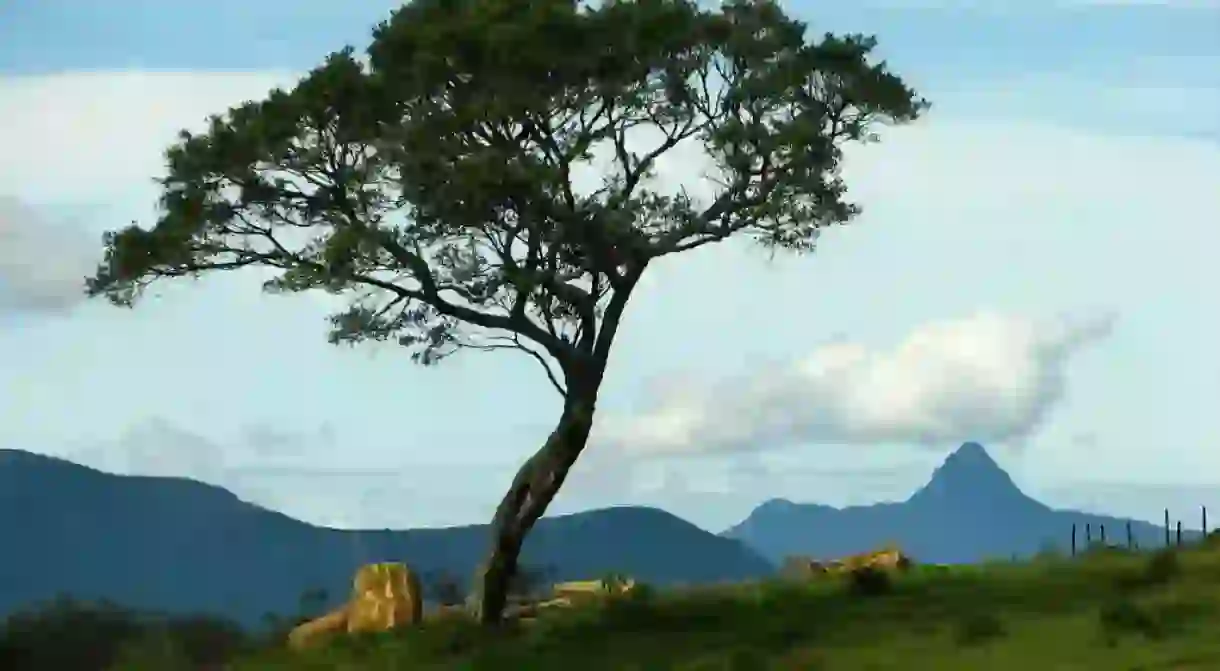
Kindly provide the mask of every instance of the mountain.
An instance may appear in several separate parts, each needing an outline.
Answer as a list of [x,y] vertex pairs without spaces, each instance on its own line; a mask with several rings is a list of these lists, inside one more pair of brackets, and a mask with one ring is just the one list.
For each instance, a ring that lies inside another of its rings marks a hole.
[[[970,563],[991,559],[1030,556],[1047,547],[1070,550],[1072,525],[1077,524],[1077,548],[1085,546],[1085,525],[1089,525],[1096,541],[1104,524],[1108,543],[1126,543],[1126,524],[1130,522],[1133,540],[1141,547],[1161,546],[1165,541],[1164,527],[1145,522],[1067,510],[1055,510],[1024,494],[980,444],[968,441],[950,455],[934,472],[928,483],[905,501],[839,508],[815,504],[799,504],[781,499],[769,500],[758,507],[742,522],[721,534],[744,542],[777,564],[791,553],[830,558],[874,549],[886,543],[895,543],[916,560],[934,563]],[[1184,538],[1198,533],[1183,531]]]
[[[55,458],[14,450],[0,450],[0,618],[18,608],[66,594],[79,599],[105,599],[131,607],[162,612],[219,614],[247,624],[256,624],[265,613],[296,613],[299,597],[306,589],[323,588],[332,596],[330,605],[348,592],[351,574],[358,564],[375,561],[404,561],[421,573],[443,570],[462,580],[471,577],[488,544],[486,525],[410,530],[338,530],[317,527],[243,501],[225,489],[186,479],[113,475]],[[773,573],[774,566],[740,542],[714,535],[666,512],[652,508],[621,507],[541,519],[528,539],[522,556],[526,565],[551,567],[553,580],[588,579],[617,570],[653,584],[700,583],[747,579]]]

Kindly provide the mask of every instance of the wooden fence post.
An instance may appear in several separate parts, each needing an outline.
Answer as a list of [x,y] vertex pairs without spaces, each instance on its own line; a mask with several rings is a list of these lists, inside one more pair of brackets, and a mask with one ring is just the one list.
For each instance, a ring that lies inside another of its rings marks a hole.
[[1134,548],[1133,538],[1132,531],[1131,522],[1128,520],[1126,523],[1127,546],[1129,550]]
[[1182,543],[1182,538],[1181,540],[1182,532],[1182,524],[1179,519],[1176,524],[1176,545],[1180,547]]
[[1171,546],[1170,531],[1169,510],[1166,508],[1164,512],[1164,522],[1165,542],[1165,546],[1167,547]]
[[1075,557],[1076,553],[1076,536],[1077,526],[1074,522],[1071,529],[1071,556]]

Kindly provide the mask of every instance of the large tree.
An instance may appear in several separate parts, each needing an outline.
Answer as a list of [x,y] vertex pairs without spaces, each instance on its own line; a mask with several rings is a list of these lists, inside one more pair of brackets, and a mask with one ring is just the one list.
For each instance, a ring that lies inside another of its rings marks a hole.
[[[807,37],[806,27],[769,0],[731,0],[714,10],[692,0],[608,0],[590,5],[572,0],[413,0],[376,28],[365,60],[348,48],[333,54],[290,89],[229,109],[200,134],[184,132],[169,150],[156,224],[107,233],[105,259],[88,282],[88,293],[127,307],[156,280],[256,266],[280,271],[263,288],[273,292],[322,290],[351,297],[348,309],[331,317],[331,343],[394,339],[420,364],[432,364],[461,349],[517,349],[537,361],[564,402],[555,429],[518,471],[493,518],[491,548],[481,570],[480,611],[484,623],[499,621],[524,538],[548,506],[586,445],[612,345],[633,290],[653,260],[738,236],[796,252],[812,250],[821,227],[851,221],[858,208],[847,202],[839,168],[843,143],[872,140],[875,125],[915,120],[928,104],[872,55],[875,39],[859,35]],[[705,150],[710,194],[700,198],[679,185],[665,190],[652,179],[659,157],[688,142]]]

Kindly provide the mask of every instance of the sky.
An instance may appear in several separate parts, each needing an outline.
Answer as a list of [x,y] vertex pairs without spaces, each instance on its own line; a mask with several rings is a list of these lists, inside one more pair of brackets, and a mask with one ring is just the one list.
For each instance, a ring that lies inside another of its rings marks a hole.
[[[882,130],[882,143],[849,149],[844,177],[864,212],[854,224],[827,232],[811,257],[773,257],[741,243],[715,246],[658,262],[632,300],[602,394],[594,438],[551,510],[557,513],[621,504],[656,505],[719,532],[771,497],[843,505],[906,498],[961,441],[980,440],[1025,490],[1047,501],[1157,520],[1163,506],[1220,505],[1220,355],[1220,296],[1220,263],[1220,5],[1215,2],[960,2],[860,0],[787,4],[813,30],[876,33],[881,56],[935,106],[916,125]],[[532,361],[518,355],[467,352],[434,368],[420,368],[393,346],[334,347],[324,341],[331,296],[265,297],[251,272],[163,286],[133,311],[84,300],[81,283],[100,258],[103,231],[152,221],[163,152],[181,128],[199,129],[207,116],[286,84],[347,43],[363,48],[371,30],[398,3],[285,1],[10,0],[0,4],[0,402],[0,446],[59,456],[113,472],[186,476],[224,486],[241,497],[314,523],[342,527],[442,526],[487,521],[518,465],[541,444],[558,413],[558,399]],[[675,187],[699,172],[697,153],[682,152],[662,164],[660,180]]]

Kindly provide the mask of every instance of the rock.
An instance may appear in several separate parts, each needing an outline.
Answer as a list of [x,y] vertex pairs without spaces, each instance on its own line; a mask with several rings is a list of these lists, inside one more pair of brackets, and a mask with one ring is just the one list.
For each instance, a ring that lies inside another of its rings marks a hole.
[[781,571],[782,576],[794,579],[806,579],[827,574],[829,570],[827,565],[810,557],[801,555],[793,555],[785,558]]
[[418,576],[403,563],[380,563],[363,566],[357,572],[353,582],[353,592],[348,605],[347,629],[348,633],[375,631],[385,631],[399,626],[416,624],[422,621],[422,591]]
[[870,553],[862,558],[862,565],[880,569],[904,571],[910,568],[913,564],[912,560],[896,548],[887,548],[876,552]]
[[[875,568],[889,571],[894,570],[905,571],[913,565],[913,561],[895,547],[888,547],[877,551],[858,554],[839,559],[833,559],[823,563],[805,557],[791,558],[793,562],[791,567],[786,559],[784,567],[785,571],[805,571],[809,572],[818,571],[835,574],[850,572],[863,568]],[[801,561],[809,562],[808,566],[802,567]]]
[[523,619],[529,618],[530,619],[537,617],[541,611],[550,609],[572,607],[572,600],[568,597],[558,597],[548,600],[525,604],[515,607],[509,614],[510,619],[514,618]]
[[294,650],[301,650],[312,647],[337,633],[345,631],[347,627],[347,609],[346,605],[322,616],[301,624],[294,628],[288,635],[288,646]]
[[381,563],[361,566],[354,576],[352,594],[346,604],[326,614],[295,627],[288,635],[288,646],[295,650],[308,648],[337,633],[348,633],[384,631],[400,626],[417,624],[422,621],[422,592],[418,576],[402,563]]
[[608,582],[604,580],[591,580],[562,582],[553,585],[552,592],[557,597],[572,599],[587,598],[591,597],[629,593],[635,586],[635,580],[627,577],[613,582]]

